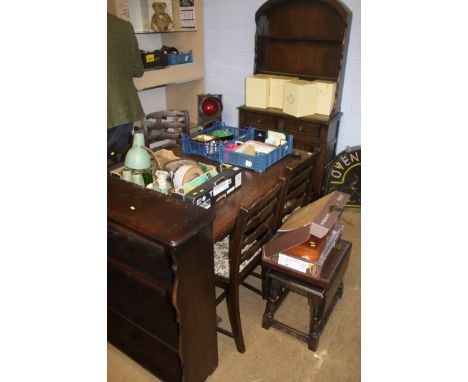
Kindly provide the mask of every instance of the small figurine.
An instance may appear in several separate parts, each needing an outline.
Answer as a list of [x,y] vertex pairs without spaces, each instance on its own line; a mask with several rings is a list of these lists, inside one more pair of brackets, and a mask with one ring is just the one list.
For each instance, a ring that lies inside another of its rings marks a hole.
[[152,2],[152,6],[154,10],[154,13],[151,19],[151,28],[153,31],[160,32],[168,31],[173,29],[173,22],[171,16],[166,12],[167,4],[163,2]]

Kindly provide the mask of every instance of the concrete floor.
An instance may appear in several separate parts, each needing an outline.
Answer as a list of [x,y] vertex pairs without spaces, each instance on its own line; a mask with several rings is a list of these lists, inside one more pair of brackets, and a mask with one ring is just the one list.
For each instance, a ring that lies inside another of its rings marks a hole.
[[[361,277],[360,212],[344,212],[340,220],[345,226],[344,238],[352,242],[353,246],[349,267],[344,279],[344,296],[338,302],[321,337],[317,352],[308,351],[306,344],[273,328],[266,330],[261,327],[261,323],[265,305],[259,296],[242,286],[240,291],[241,315],[246,351],[243,355],[238,353],[231,338],[218,333],[219,366],[206,382],[244,381],[255,382],[297,381],[332,382],[360,381],[361,347],[360,335],[361,325],[361,288],[360,281]],[[141,367],[114,347],[108,343],[108,382],[155,382],[160,380]],[[307,333],[309,321],[307,299],[291,292],[277,313],[275,318]],[[230,329],[224,301],[217,308],[218,315],[222,317],[222,325]],[[253,284],[256,279],[248,278]]]

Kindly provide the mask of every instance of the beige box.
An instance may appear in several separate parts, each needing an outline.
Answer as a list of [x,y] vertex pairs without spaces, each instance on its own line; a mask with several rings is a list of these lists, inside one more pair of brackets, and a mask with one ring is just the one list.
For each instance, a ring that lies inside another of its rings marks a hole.
[[277,108],[282,109],[283,107],[283,101],[284,85],[287,81],[296,80],[298,79],[298,77],[278,76],[274,75],[270,77],[270,90],[269,107]]
[[317,84],[318,88],[317,103],[316,112],[317,114],[328,115],[332,112],[335,98],[336,87],[336,83],[332,81],[315,80],[313,83]]
[[284,83],[283,108],[283,112],[297,117],[301,117],[315,114],[316,110],[318,90],[318,85],[312,82],[303,80],[293,80]]
[[263,74],[257,74],[252,76],[246,77],[246,84],[245,82],[246,91],[245,102],[247,107],[252,107],[261,108],[265,109],[269,107],[270,97],[270,76]]

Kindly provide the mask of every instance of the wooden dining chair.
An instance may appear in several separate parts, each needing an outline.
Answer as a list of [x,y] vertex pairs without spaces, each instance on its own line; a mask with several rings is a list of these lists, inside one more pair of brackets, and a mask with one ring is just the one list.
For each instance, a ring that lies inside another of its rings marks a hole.
[[287,167],[286,169],[287,173],[285,176],[285,186],[280,200],[281,210],[277,224],[278,229],[286,219],[296,210],[306,205],[311,201],[312,177],[314,166],[315,156],[312,155],[295,168]]
[[[214,244],[215,268],[215,284],[224,290],[215,301],[217,305],[226,298],[228,313],[232,332],[218,326],[218,331],[234,339],[236,344],[237,350],[241,353],[245,352],[245,346],[242,331],[239,304],[239,286],[242,285],[262,296],[266,295],[265,273],[262,267],[262,275],[254,272],[255,268],[261,264],[261,248],[271,237],[275,231],[280,211],[280,199],[284,186],[284,180],[280,179],[278,183],[251,206],[247,208],[242,207],[237,218],[233,233],[223,240]],[[262,279],[262,290],[256,288],[245,281],[249,274]]]

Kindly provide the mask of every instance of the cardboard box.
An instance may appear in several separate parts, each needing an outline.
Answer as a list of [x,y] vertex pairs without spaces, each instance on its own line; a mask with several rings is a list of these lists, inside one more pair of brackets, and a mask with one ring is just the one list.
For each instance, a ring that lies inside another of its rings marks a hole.
[[328,115],[332,112],[334,104],[336,88],[336,83],[332,81],[316,80],[312,82],[316,84],[318,88],[317,101],[316,112],[317,114]]
[[[302,243],[300,246],[291,248],[282,252],[276,253],[262,260],[266,264],[275,269],[284,271],[289,274],[294,273],[298,273],[307,278],[319,278],[326,261],[335,248],[339,243],[341,239],[341,235],[343,230],[343,226],[339,224],[335,224],[324,239],[326,243],[320,255],[316,258],[306,255],[308,252],[307,246],[308,242]],[[296,253],[290,253],[299,248],[300,256]]]
[[315,114],[316,112],[318,89],[318,85],[312,82],[303,80],[293,80],[284,83],[283,106],[283,112],[296,117],[301,117]]
[[[340,238],[342,227],[336,223],[351,195],[336,191],[327,195],[293,213],[279,229],[269,242],[262,247],[262,261],[268,266],[278,269],[285,269],[289,272],[300,272],[306,277],[317,278],[320,274],[321,269],[326,258]],[[320,257],[314,261],[314,257],[305,255],[302,253],[301,257],[296,257],[290,249],[300,245],[309,240],[313,236],[316,238],[322,238],[329,234],[329,231],[333,236],[326,245],[330,245],[328,252],[324,250],[324,258]]]
[[245,102],[247,107],[252,107],[261,108],[265,109],[269,107],[270,99],[270,76],[263,74],[257,74],[253,76],[246,77],[246,84],[245,82],[246,90],[246,97]]
[[270,76],[270,90],[269,107],[277,108],[282,109],[283,107],[283,102],[284,84],[289,81],[298,79],[298,77],[278,76]]
[[232,166],[224,170],[218,175],[207,181],[200,186],[185,194],[185,195],[174,193],[170,194],[174,197],[191,203],[203,208],[208,209],[215,205],[217,201],[227,196],[242,185],[242,168]]

